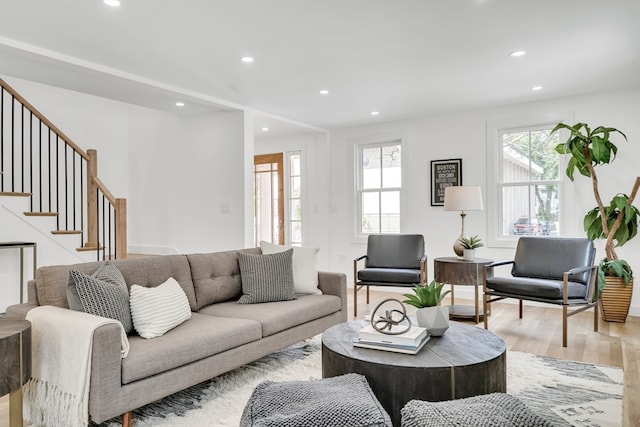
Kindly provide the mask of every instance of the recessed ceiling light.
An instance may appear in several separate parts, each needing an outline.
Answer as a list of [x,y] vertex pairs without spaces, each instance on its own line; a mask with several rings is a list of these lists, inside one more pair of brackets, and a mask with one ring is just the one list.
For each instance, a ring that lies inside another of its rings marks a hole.
[[319,94],[322,95],[328,95],[329,93],[329,91],[325,89],[323,89],[319,91]]
[[525,55],[526,53],[526,51],[520,50],[518,51],[514,51],[510,53],[510,56],[513,57],[520,57]]
[[377,111],[373,111],[370,113],[372,116],[376,116],[379,115],[379,112]]
[[241,61],[245,63],[250,63],[254,62],[254,58],[253,57],[245,56],[241,58]]
[[263,127],[262,126],[261,131],[266,132],[270,131],[269,130],[269,128],[267,127]]
[[113,7],[117,7],[121,4],[119,0],[103,0],[103,3],[106,5]]
[[543,89],[543,87],[541,86],[535,86],[530,89],[534,91],[539,91]]
[[183,102],[182,102],[179,101],[174,104],[178,107],[182,107],[186,104]]

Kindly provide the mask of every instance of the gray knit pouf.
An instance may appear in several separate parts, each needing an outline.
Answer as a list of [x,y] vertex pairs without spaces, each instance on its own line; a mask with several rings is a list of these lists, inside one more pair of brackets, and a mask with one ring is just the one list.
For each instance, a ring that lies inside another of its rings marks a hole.
[[341,376],[323,379],[306,381],[276,382],[266,381],[256,386],[243,412],[240,427],[392,427],[390,418],[373,393],[365,377],[358,374],[347,374]]
[[493,427],[497,426],[506,427],[553,427],[552,423],[533,413],[516,397],[503,393],[494,393],[467,398],[440,402],[432,402],[413,400],[407,403],[401,411],[401,427],[446,427],[450,426],[461,427]]

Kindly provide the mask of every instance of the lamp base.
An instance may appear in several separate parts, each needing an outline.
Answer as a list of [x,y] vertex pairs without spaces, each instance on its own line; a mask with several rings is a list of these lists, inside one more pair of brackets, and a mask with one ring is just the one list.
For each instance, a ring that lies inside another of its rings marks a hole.
[[456,255],[460,257],[463,257],[464,252],[464,248],[461,242],[461,240],[464,236],[462,233],[456,240],[453,245],[453,249]]

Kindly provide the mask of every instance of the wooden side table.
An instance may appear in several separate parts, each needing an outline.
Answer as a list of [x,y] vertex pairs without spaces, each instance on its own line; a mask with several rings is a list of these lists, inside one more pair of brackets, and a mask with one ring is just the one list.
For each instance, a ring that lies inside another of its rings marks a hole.
[[0,397],[10,393],[9,408],[9,427],[23,427],[22,400],[22,386],[30,379],[31,373],[31,323],[25,320],[14,320],[0,319]]
[[[477,258],[473,261],[467,261],[463,259],[455,257],[442,257],[434,259],[434,278],[436,282],[445,283],[451,285],[451,304],[449,312],[451,318],[470,318],[475,319],[475,323],[479,323],[480,317],[484,315],[483,310],[479,303],[479,293],[478,289],[482,284],[482,273],[484,266],[493,262],[491,259]],[[463,305],[454,305],[454,285],[474,286],[475,303],[475,307]]]

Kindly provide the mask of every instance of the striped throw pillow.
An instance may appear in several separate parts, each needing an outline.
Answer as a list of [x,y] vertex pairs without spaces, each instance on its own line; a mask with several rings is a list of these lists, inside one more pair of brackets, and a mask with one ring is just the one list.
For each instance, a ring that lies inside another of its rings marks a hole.
[[293,277],[292,260],[293,248],[279,253],[260,255],[238,252],[238,256],[242,287],[243,294],[237,303],[248,304],[291,300],[295,299],[295,294]]
[[135,284],[131,286],[130,295],[130,302],[131,312],[134,328],[142,338],[148,339],[158,337],[189,319],[191,315],[189,303],[185,292],[174,278],[170,278],[163,283],[155,287],[144,287]]

